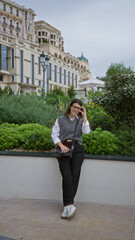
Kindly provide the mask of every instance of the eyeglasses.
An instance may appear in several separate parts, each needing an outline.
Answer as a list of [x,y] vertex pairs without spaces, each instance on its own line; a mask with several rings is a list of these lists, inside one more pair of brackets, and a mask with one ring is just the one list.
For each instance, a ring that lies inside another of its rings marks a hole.
[[79,111],[80,109],[81,111],[81,107],[78,107],[74,105],[71,106],[74,108],[74,109]]

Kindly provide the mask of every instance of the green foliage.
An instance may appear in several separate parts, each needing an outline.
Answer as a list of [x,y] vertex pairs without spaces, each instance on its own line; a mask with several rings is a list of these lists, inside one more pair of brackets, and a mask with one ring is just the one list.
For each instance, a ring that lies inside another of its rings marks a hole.
[[7,95],[7,96],[15,94],[14,93],[11,87],[9,86],[5,86],[5,87],[2,91],[1,85],[0,88],[0,97],[3,95]]
[[45,99],[47,104],[52,104],[57,106],[57,109],[59,109],[59,111],[63,113],[66,109],[71,101],[71,99],[68,95],[64,95],[66,94],[60,89],[56,88],[54,90],[49,92],[46,97],[46,99]]
[[13,124],[12,124],[5,123],[0,125],[0,150],[12,149],[17,148],[31,150],[49,150],[53,148],[55,146],[54,145],[51,139],[51,129],[49,129],[44,126],[37,124],[22,124],[21,126]]
[[74,91],[74,87],[75,86],[71,85],[67,92],[68,96],[72,99],[73,98],[75,98],[76,94],[75,89]]
[[115,74],[133,74],[133,69],[132,71],[131,67],[126,67],[123,62],[119,63],[111,63],[111,64],[108,68],[106,74],[106,76],[111,76]]
[[118,141],[118,148],[117,153],[120,155],[135,156],[135,128],[129,127],[125,125],[122,126],[116,131],[115,132],[116,137],[117,135]]
[[90,101],[96,103],[98,99],[103,97],[103,91],[98,91],[94,92],[92,91],[88,91],[87,94],[87,96],[86,96],[89,102]]
[[112,117],[107,113],[104,111],[103,107],[101,107],[98,105],[92,102],[89,102],[86,107],[87,111],[87,113],[88,121],[90,122],[90,126],[92,130],[94,130],[98,127],[101,127],[103,131],[104,130],[110,130],[108,131],[112,130],[114,121]]
[[91,131],[88,135],[84,134],[83,137],[83,145],[85,149],[86,152],[92,154],[104,154],[102,155],[109,154],[115,154],[118,148],[117,145],[117,139],[114,134],[111,133],[107,131],[102,131],[101,128],[97,128],[95,131]]
[[0,125],[0,150],[12,149],[13,148],[19,147],[20,143],[20,139],[21,139],[20,135],[18,131],[18,125],[13,124],[11,125],[7,123],[3,123],[5,124]]
[[37,96],[35,94],[27,95],[20,94],[20,95],[3,96],[0,100],[0,105],[2,109],[1,112],[1,121],[4,122],[20,124],[27,123],[37,123],[45,125],[48,127],[52,127],[55,121],[55,120],[59,115],[59,113],[56,106],[54,105],[47,105],[42,98],[39,100]]
[[99,102],[104,108],[115,120],[115,124],[119,127],[120,123],[124,123],[128,125],[133,125],[135,116],[135,75],[133,74],[117,74],[112,76],[110,81],[106,82],[105,88],[104,91],[104,96],[100,100]]

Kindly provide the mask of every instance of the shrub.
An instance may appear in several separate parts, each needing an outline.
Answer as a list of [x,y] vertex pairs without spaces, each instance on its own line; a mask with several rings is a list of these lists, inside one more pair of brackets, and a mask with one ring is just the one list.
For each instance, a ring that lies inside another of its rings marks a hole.
[[116,137],[117,135],[118,141],[118,148],[117,153],[121,155],[134,156],[135,156],[135,129],[131,127],[129,127],[125,125],[121,126],[115,133]]
[[12,149],[17,148],[32,150],[49,150],[53,148],[55,146],[54,145],[51,139],[51,129],[49,129],[44,126],[37,124],[24,124],[20,126],[16,124],[11,124],[5,123],[0,125],[0,150]]
[[19,124],[30,123],[37,123],[45,125],[48,127],[52,127],[54,123],[56,118],[60,115],[55,105],[47,105],[42,98],[40,101],[36,95],[27,95],[21,94],[19,95],[4,96],[0,99],[1,113],[1,121],[4,122]]
[[72,86],[71,84],[70,89],[69,87],[67,92],[68,96],[72,99],[73,98],[75,98],[76,94],[73,84]]
[[102,131],[101,128],[98,128],[94,131],[92,131],[87,135],[84,134],[83,137],[83,145],[85,149],[86,152],[92,154],[115,154],[117,149],[118,149],[117,144],[117,139],[114,134],[111,133],[107,131]]
[[20,146],[21,135],[20,135],[18,130],[19,126],[19,125],[5,123],[0,125],[0,150],[3,150],[15,148]]
[[38,124],[24,124],[19,127],[19,130],[23,137],[22,148],[30,150],[30,149],[39,150],[49,150],[53,148],[54,146],[54,145],[51,139],[51,134],[52,130]]
[[98,127],[101,127],[103,131],[104,130],[108,130],[108,131],[112,130],[114,121],[112,117],[107,113],[104,111],[103,107],[101,107],[98,105],[92,102],[89,102],[86,107],[87,111],[88,120],[90,123],[91,129],[94,130]]

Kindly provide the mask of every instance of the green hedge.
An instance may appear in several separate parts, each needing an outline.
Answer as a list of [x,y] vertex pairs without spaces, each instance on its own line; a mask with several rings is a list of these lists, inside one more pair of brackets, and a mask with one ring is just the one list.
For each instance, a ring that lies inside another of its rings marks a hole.
[[102,155],[109,154],[116,154],[117,150],[118,150],[118,146],[117,145],[118,141],[114,134],[111,133],[107,131],[102,131],[101,128],[97,128],[95,131],[91,131],[90,134],[86,135],[85,133],[83,136],[83,145],[85,149],[86,152],[92,154],[104,154]]
[[49,129],[46,127],[42,125],[36,124],[23,124],[20,126],[16,124],[11,124],[5,123],[0,125],[0,150],[7,150],[17,148],[32,150],[51,150],[54,146],[54,145],[51,139],[51,129]]
[[[54,145],[51,138],[51,132],[52,130],[42,125],[36,124],[21,124],[23,125],[4,123],[0,125],[0,150],[22,149],[29,150],[50,150],[54,149]],[[88,134],[83,134],[83,145],[86,152],[91,154],[112,155],[120,155],[135,156],[135,130],[128,128],[123,129],[123,128],[119,129],[115,135],[107,131],[102,130],[101,128],[98,128],[94,131],[92,131]]]

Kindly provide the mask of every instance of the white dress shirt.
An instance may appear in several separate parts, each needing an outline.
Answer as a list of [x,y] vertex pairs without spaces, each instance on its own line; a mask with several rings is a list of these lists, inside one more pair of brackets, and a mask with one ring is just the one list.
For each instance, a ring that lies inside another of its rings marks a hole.
[[[55,123],[52,129],[52,133],[51,136],[54,143],[54,144],[58,144],[56,143],[60,142],[59,136],[60,134],[60,127],[58,122],[58,118],[57,118]],[[84,124],[83,122],[82,127],[82,133],[87,134],[89,134],[90,130],[89,122],[88,121]],[[75,118],[72,119],[69,115],[70,120],[73,121],[74,119]]]

